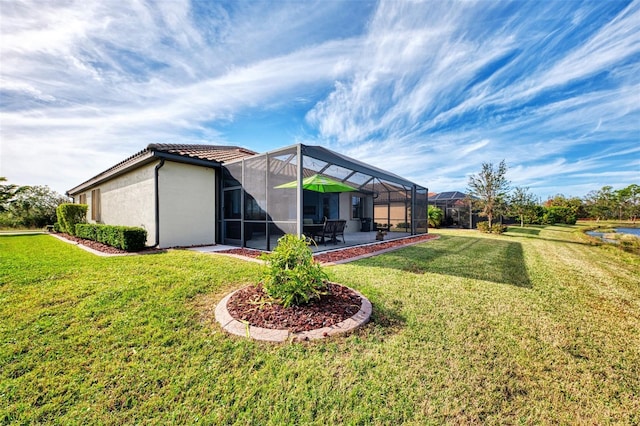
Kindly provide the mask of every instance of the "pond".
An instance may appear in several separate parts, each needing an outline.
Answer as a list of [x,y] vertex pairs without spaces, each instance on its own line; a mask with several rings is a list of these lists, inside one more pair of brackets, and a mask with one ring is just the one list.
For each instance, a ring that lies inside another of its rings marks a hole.
[[[621,227],[619,228],[614,228],[613,231],[617,234],[630,234],[635,236],[640,237],[640,228],[629,228]],[[617,242],[614,240],[603,237],[607,234],[612,233],[610,232],[587,231],[588,235],[599,238],[607,242]]]

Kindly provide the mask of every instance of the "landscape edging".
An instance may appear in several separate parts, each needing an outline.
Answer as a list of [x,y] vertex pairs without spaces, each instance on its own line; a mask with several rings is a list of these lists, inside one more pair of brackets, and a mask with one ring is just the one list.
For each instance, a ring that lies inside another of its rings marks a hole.
[[232,317],[227,308],[227,302],[239,289],[225,296],[218,304],[215,309],[215,318],[225,331],[232,334],[249,338],[256,340],[273,342],[302,341],[320,339],[351,331],[365,324],[369,321],[372,311],[372,306],[369,300],[357,290],[347,287],[357,295],[361,300],[361,306],[359,311],[351,317],[331,326],[307,331],[297,332],[291,332],[287,330],[270,329],[253,326]]

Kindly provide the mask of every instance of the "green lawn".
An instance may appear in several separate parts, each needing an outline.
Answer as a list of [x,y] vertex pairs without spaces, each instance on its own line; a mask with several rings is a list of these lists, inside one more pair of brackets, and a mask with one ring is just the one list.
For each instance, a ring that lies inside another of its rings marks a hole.
[[440,239],[349,264],[326,268],[332,279],[362,291],[374,304],[373,322],[349,336],[310,343],[268,344],[225,335],[212,320],[212,308],[227,292],[258,280],[263,266],[226,257],[176,251],[153,255],[100,258],[46,235],[0,236],[0,423],[105,424],[394,424],[486,423],[491,424],[640,424],[640,258],[612,247],[591,246],[575,225],[521,228],[512,228],[502,236],[481,235],[475,231],[442,230]]

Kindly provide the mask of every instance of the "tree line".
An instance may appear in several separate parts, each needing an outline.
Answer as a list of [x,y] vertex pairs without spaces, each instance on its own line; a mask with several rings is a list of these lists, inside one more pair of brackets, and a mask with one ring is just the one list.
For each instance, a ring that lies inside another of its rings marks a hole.
[[69,202],[69,198],[52,190],[47,186],[21,186],[7,183],[6,177],[0,177],[0,228],[41,228],[49,225],[53,225],[56,221],[56,210],[57,206],[63,203]]
[[541,203],[530,191],[528,187],[517,187],[511,188],[510,183],[506,178],[507,167],[504,159],[496,167],[491,163],[483,163],[481,171],[469,177],[467,193],[469,200],[478,212],[480,216],[487,217],[488,228],[491,229],[496,218],[507,217],[517,218],[522,226],[526,224],[549,224],[558,223],[575,224],[577,219],[612,220],[630,220],[635,222],[640,214],[640,184],[631,184],[623,188],[615,189],[611,186],[605,186],[598,190],[593,190],[582,198],[576,197],[568,197],[558,194]]
[[[528,187],[512,187],[506,177],[507,167],[504,159],[496,167],[491,163],[483,163],[481,171],[469,177],[467,192],[469,200],[482,217],[486,217],[490,230],[495,221],[504,217],[516,218],[522,224],[544,224],[561,223],[574,224],[577,219],[612,220],[631,220],[635,222],[640,215],[640,184],[631,184],[623,188],[615,189],[611,186],[605,186],[598,190],[593,190],[583,197],[566,197],[560,193],[542,202],[531,193]],[[69,198],[52,190],[47,186],[20,186],[7,183],[6,177],[0,177],[0,228],[39,228],[56,223],[56,209],[59,204],[70,202]],[[430,207],[428,213],[430,226],[438,226],[444,217],[439,209]]]

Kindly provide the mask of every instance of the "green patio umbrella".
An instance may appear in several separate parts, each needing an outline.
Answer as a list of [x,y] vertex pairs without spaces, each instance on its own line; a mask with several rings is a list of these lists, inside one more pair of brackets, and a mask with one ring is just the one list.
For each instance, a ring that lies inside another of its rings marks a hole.
[[[357,191],[357,189],[343,183],[318,174],[313,175],[303,179],[303,189],[324,193],[329,193],[348,192]],[[297,188],[297,180],[280,185],[274,187],[278,189],[291,188]]]

